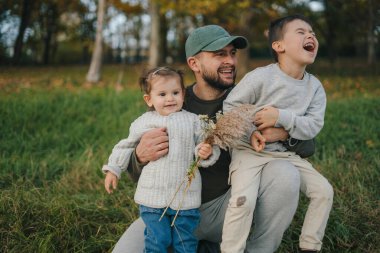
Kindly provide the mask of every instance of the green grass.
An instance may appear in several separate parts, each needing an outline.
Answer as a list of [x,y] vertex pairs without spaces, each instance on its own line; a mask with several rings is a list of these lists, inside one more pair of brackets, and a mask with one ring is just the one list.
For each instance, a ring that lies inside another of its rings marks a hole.
[[[106,194],[103,185],[103,176],[99,168],[105,163],[114,144],[128,134],[129,125],[145,108],[136,84],[140,67],[126,68],[122,85],[125,90],[118,92],[114,88],[120,66],[106,66],[103,81],[99,87],[90,88],[83,86],[86,67],[34,68],[9,69],[0,79],[0,252],[109,252],[125,230],[138,215],[138,211],[133,201],[134,185],[125,175],[121,180],[118,191],[111,195]],[[324,241],[323,253],[350,252],[379,252],[380,240],[380,155],[380,114],[379,77],[370,75],[339,75],[322,73],[320,77],[328,95],[328,103],[325,126],[317,140],[317,152],[310,161],[329,179],[335,190],[334,202]],[[301,196],[299,208],[292,224],[284,236],[279,252],[297,252],[298,238],[308,200]]]

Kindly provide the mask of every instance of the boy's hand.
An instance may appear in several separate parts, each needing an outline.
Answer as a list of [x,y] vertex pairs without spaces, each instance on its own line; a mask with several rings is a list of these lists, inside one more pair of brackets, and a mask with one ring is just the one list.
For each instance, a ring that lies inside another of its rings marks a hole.
[[198,155],[201,159],[205,160],[209,158],[209,157],[212,153],[212,146],[210,144],[202,143],[200,145],[199,143]]
[[260,130],[270,127],[274,127],[276,122],[277,122],[279,114],[279,110],[277,108],[270,106],[266,106],[268,107],[265,107],[260,111],[255,114],[254,123],[258,128],[256,129]]
[[[112,190],[116,190],[117,186],[118,180],[117,176],[112,173],[113,172],[108,171],[106,174],[105,181],[104,183],[106,191],[110,194],[114,191]],[[112,185],[112,189],[111,187]]]
[[254,149],[257,153],[258,152],[262,151],[265,147],[265,139],[261,134],[259,131],[254,131],[256,132],[253,132],[250,139],[251,145]]

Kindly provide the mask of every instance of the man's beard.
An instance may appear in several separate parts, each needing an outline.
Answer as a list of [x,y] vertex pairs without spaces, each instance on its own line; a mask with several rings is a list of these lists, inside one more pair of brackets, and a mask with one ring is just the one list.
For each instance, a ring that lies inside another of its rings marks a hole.
[[236,72],[234,71],[233,77],[233,81],[231,82],[229,82],[223,81],[219,76],[217,71],[216,74],[213,74],[209,72],[203,67],[203,71],[202,78],[212,87],[221,91],[226,90],[233,86],[235,81],[236,76]]

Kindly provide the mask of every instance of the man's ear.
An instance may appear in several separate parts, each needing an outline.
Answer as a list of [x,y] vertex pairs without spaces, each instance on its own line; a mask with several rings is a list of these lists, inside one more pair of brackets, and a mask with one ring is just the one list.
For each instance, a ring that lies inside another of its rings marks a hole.
[[144,94],[143,98],[146,103],[149,107],[152,107],[153,105],[151,101],[151,99],[150,95],[146,94]]
[[193,72],[198,72],[199,70],[198,63],[199,63],[198,59],[195,58],[197,57],[190,57],[187,59],[187,63],[190,68]]
[[282,41],[274,41],[272,44],[272,49],[278,53],[283,53],[285,50],[281,42]]

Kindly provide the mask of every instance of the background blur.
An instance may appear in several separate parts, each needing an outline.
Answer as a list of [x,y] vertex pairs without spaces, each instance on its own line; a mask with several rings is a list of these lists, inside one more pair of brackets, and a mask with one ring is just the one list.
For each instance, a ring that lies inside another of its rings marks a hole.
[[[380,53],[379,45],[380,31],[380,2],[375,0],[329,0],[310,1],[306,0],[258,0],[254,1],[242,0],[238,1],[220,0],[209,1],[187,0],[163,0],[159,1],[137,0],[101,0],[100,2],[104,16],[100,24],[102,26],[103,50],[104,63],[122,63],[127,64],[148,61],[154,56],[157,64],[185,61],[184,43],[189,33],[196,27],[208,24],[220,24],[232,34],[238,34],[246,36],[250,40],[249,57],[270,57],[265,32],[270,20],[292,13],[302,13],[311,19],[320,42],[319,57],[327,58],[332,63],[343,57],[352,57],[365,59],[368,64],[374,64]],[[89,64],[95,41],[97,22],[98,1],[90,0],[67,1],[49,0],[19,0],[9,1],[1,0],[0,5],[0,63],[4,65],[51,64]]]
[[[0,252],[110,252],[123,233],[138,216],[138,209],[133,200],[135,184],[124,174],[119,182],[118,190],[109,196],[104,190],[102,168],[116,142],[127,136],[130,123],[146,110],[138,84],[138,78],[144,69],[164,64],[183,69],[187,85],[191,84],[193,77],[185,62],[184,43],[189,33],[198,26],[209,24],[220,24],[232,34],[246,36],[250,43],[249,49],[239,50],[238,81],[247,71],[272,62],[265,36],[268,23],[275,18],[294,13],[301,13],[311,19],[320,44],[317,60],[306,69],[322,82],[328,98],[324,127],[317,137],[317,151],[309,160],[334,186],[334,201],[321,253],[380,253],[380,72],[378,60],[380,56],[380,0],[326,0],[318,1],[296,0],[261,0],[249,1],[215,0],[211,1],[179,0],[123,0],[0,0]],[[298,253],[298,239],[308,201],[301,193],[298,210],[277,252],[284,253]]]

